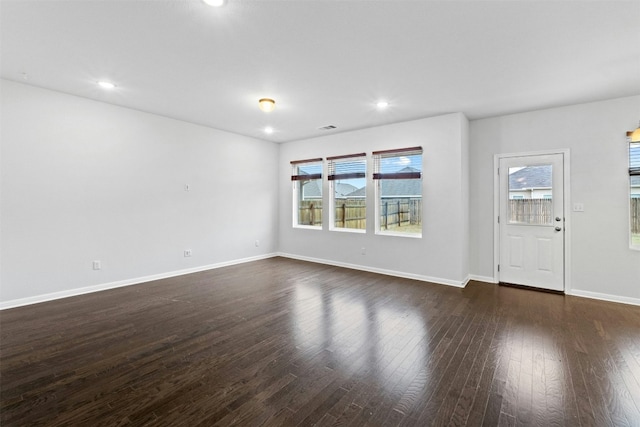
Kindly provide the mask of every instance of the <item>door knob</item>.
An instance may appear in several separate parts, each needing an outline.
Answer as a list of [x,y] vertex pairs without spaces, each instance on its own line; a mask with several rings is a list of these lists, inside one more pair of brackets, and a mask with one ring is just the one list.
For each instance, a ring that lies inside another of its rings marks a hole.
[[556,217],[555,220],[555,221],[559,221],[557,222],[561,221],[561,218],[560,217]]
[[563,229],[560,227],[555,227],[555,231],[560,231]]

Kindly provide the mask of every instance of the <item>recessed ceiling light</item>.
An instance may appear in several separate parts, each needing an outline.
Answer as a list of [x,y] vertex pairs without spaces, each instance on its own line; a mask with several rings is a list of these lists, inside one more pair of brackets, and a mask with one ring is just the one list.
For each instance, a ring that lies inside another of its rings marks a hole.
[[389,105],[390,104],[386,101],[382,101],[382,100],[377,102],[376,107],[379,109],[384,109],[388,107]]
[[210,6],[217,7],[223,6],[225,4],[225,0],[203,0],[204,3]]
[[113,83],[108,81],[98,81],[98,85],[103,88],[106,89],[113,89],[117,86]]
[[268,128],[267,126],[264,130],[264,132],[267,134],[273,134],[274,130],[273,128],[268,126]]

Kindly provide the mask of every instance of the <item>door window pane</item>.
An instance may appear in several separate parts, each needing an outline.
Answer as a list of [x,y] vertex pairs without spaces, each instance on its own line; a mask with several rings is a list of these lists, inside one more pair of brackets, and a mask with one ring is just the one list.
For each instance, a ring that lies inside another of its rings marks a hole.
[[553,205],[552,182],[552,165],[535,165],[529,166],[513,167],[509,168],[509,189],[508,222],[512,224],[535,225],[553,225]]

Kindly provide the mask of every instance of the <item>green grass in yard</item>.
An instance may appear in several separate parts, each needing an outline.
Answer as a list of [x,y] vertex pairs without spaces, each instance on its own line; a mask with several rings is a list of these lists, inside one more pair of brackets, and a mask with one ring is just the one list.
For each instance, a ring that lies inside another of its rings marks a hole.
[[632,237],[632,244],[635,245],[639,245],[640,247],[640,234],[633,234]]
[[406,224],[406,223],[398,227],[397,224],[388,224],[388,228],[386,231],[383,226],[381,232],[387,231],[395,233],[408,233],[417,234],[422,233],[422,224]]

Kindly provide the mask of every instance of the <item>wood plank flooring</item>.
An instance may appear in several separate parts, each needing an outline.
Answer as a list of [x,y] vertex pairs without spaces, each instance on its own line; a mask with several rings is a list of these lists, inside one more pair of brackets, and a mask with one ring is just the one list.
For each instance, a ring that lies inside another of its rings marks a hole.
[[258,426],[429,426],[460,425],[605,426],[640,426],[640,307],[472,282],[462,289],[280,258],[276,258],[4,311],[1,312],[0,419],[2,426]]

